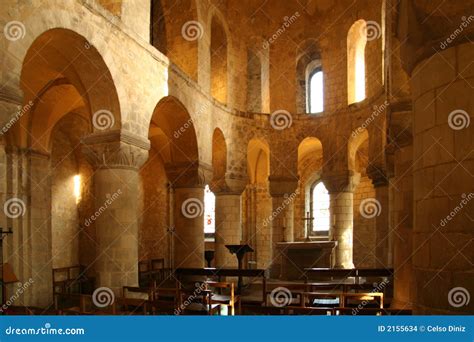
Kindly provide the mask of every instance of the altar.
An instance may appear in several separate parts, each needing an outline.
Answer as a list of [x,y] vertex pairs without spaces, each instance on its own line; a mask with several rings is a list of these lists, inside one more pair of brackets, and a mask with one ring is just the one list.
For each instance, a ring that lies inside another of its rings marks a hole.
[[299,242],[281,242],[277,243],[277,249],[280,250],[282,256],[281,261],[280,278],[287,280],[301,280],[304,276],[304,268],[328,268],[332,267],[331,262],[331,255],[333,250],[337,245],[337,241],[301,241]]

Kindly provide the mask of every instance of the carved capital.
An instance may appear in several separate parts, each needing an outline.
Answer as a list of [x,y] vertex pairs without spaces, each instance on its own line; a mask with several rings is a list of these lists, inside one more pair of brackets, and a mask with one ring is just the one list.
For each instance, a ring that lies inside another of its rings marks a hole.
[[360,174],[350,170],[342,170],[340,171],[323,172],[322,177],[324,184],[330,193],[349,192],[353,192],[359,183],[360,179]]
[[204,187],[210,180],[212,175],[212,171],[211,167],[198,161],[189,161],[191,162],[175,163],[169,163],[165,164],[165,169],[169,180],[174,188],[185,188]]
[[83,145],[82,150],[84,154],[94,168],[101,169],[119,168],[124,169],[132,169],[137,170],[145,163],[148,158],[148,152],[150,145],[149,141],[127,132],[115,131],[110,131],[102,133],[95,133],[85,137],[82,140]]
[[369,164],[367,168],[367,174],[370,179],[371,179],[374,186],[375,187],[387,186],[388,184],[388,178],[386,170],[386,168],[371,164]]
[[248,179],[240,178],[234,178],[227,174],[224,178],[212,181],[210,185],[211,191],[216,195],[230,195],[234,194],[240,196],[245,189],[248,183]]
[[293,177],[287,177],[269,176],[269,192],[272,197],[281,197],[286,195],[288,196],[295,192],[298,186],[298,179]]

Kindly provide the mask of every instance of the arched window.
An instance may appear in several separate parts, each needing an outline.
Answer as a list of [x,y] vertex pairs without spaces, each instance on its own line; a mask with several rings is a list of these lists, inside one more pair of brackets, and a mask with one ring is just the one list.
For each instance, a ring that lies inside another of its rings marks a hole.
[[319,182],[312,188],[311,200],[312,218],[313,216],[312,232],[310,233],[317,234],[325,234],[329,231],[330,225],[330,214],[329,210],[330,204],[330,199],[329,194],[323,182]]
[[365,68],[365,48],[367,41],[366,26],[366,22],[362,19],[355,22],[351,27],[348,33],[347,40],[347,60],[348,90],[348,104],[359,102],[365,99],[366,95]]
[[323,80],[323,72],[321,67],[317,67],[319,68],[314,69],[309,76],[308,85],[308,92],[309,96],[308,101],[308,113],[319,113],[323,112],[324,108],[324,103]]
[[204,233],[206,234],[213,235],[215,232],[215,196],[210,189],[208,185],[206,185],[204,195]]

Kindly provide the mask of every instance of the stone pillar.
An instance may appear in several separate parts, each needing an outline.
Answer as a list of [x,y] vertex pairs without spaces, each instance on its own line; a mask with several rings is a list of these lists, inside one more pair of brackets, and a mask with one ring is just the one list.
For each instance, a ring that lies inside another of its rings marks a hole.
[[[6,150],[6,192],[2,201],[1,212],[5,214],[5,221],[0,225],[4,228],[12,228],[13,233],[5,238],[3,242],[4,262],[8,262],[21,283],[32,283],[15,301],[15,305],[26,305],[44,307],[51,305],[53,301],[52,277],[51,232],[51,189],[50,156],[46,154],[10,146]],[[16,285],[7,287],[11,293],[16,291]]]
[[390,180],[391,203],[390,210],[390,229],[393,230],[393,251],[394,285],[394,295],[391,306],[400,309],[406,308],[411,309],[412,305],[411,298],[413,285],[412,258],[413,205],[413,178],[411,170],[413,159],[413,149],[411,145],[396,143],[401,147],[396,150],[394,154],[394,173]]
[[391,235],[389,227],[389,191],[388,180],[386,176],[386,172],[377,167],[369,166],[368,169],[368,175],[371,179],[375,189],[375,197],[378,207],[375,213],[375,263],[376,267],[385,268],[390,267],[392,264],[390,249],[391,251]]
[[215,220],[216,224],[215,243],[215,263],[216,267],[228,268],[229,267],[237,267],[237,260],[236,256],[231,254],[225,245],[230,244],[240,244],[242,239],[241,214],[241,197],[239,194],[221,193],[216,194]]
[[204,216],[204,185],[189,186],[183,187],[174,187],[174,194],[175,231],[174,238],[174,266],[177,268],[183,267],[200,268],[204,267]]
[[272,277],[280,276],[283,255],[282,250],[276,247],[278,242],[293,242],[293,208],[295,199],[298,193],[297,188],[298,180],[291,178],[276,178],[269,176],[270,185],[270,194],[272,198],[272,212],[270,217],[268,217],[264,223],[272,226],[272,259],[271,270],[270,272]]
[[140,185],[139,175],[138,171],[148,157],[149,142],[122,132],[113,131],[90,135],[83,139],[83,151],[95,169],[94,178],[95,214],[85,221],[85,226],[95,223],[97,240],[97,258],[94,264],[96,275],[96,287],[109,287],[119,296],[123,286],[138,286],[138,218],[141,213],[138,212],[140,198],[138,189]]
[[411,75],[411,84],[413,95],[414,126],[413,147],[414,220],[413,241],[414,307],[415,314],[468,314],[474,312],[474,275],[472,271],[474,262],[474,231],[472,222],[474,209],[474,184],[473,179],[474,151],[474,105],[473,98],[474,70],[472,66],[474,47],[471,43],[465,43],[441,51],[417,64]]
[[213,181],[211,188],[216,197],[215,214],[215,225],[216,229],[215,238],[215,263],[216,267],[237,267],[238,263],[235,255],[231,254],[225,246],[227,244],[240,244],[242,241],[242,205],[241,196],[247,182],[245,179],[232,179],[226,177],[218,181]]
[[353,192],[358,183],[360,178],[360,174],[355,174],[351,171],[345,171],[326,173],[323,174],[323,181],[330,195],[330,206],[331,226],[328,238],[332,241],[337,241],[337,245],[333,253],[332,262],[334,268],[354,268],[353,259]]

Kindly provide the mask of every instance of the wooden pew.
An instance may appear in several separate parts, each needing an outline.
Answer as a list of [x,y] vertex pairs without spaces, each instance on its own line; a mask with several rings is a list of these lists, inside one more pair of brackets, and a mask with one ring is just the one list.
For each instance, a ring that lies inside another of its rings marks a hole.
[[334,308],[334,314],[337,315],[412,315],[412,310],[406,309],[381,308],[363,308],[359,309],[355,308]]
[[[177,287],[181,287],[181,284],[186,283],[185,278],[188,277],[195,277],[212,278],[217,279],[218,282],[222,282],[224,277],[237,277],[250,278],[250,284],[256,280],[262,280],[262,285],[261,298],[255,304],[261,305],[265,301],[266,293],[266,284],[267,272],[263,269],[247,269],[225,268],[178,268],[175,272]],[[243,288],[237,288],[237,293],[242,293]],[[241,296],[242,299],[242,303],[245,303],[245,296]]]
[[389,279],[393,278],[394,269],[378,268],[364,268],[344,269],[322,268],[306,268],[304,269],[306,277],[305,280],[307,283],[311,279],[318,278],[318,280],[335,279],[340,279],[355,278],[355,283],[360,283],[361,278],[378,278]]
[[73,266],[60,268],[54,268],[52,271],[52,279],[53,293],[82,293],[91,292],[94,286],[94,279],[87,276],[85,272],[85,267],[81,265],[77,265]]

